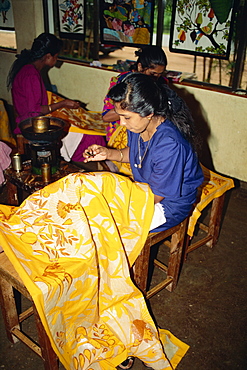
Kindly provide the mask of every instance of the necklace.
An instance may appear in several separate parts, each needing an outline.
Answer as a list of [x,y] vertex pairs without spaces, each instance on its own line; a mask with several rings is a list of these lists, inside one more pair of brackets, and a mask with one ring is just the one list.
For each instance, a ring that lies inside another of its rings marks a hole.
[[145,150],[143,156],[141,156],[141,152],[140,143],[141,134],[139,134],[138,141],[138,154],[139,164],[135,163],[134,166],[134,167],[138,168],[142,168],[142,163],[145,157],[149,147],[151,140],[153,136],[153,134],[151,137],[148,142]]

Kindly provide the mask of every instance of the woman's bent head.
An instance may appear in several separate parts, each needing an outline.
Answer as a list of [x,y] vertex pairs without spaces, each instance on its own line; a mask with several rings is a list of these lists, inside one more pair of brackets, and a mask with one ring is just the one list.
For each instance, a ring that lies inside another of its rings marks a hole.
[[[108,95],[112,99],[118,114],[120,109],[122,111],[133,112],[143,118],[149,118],[155,116],[159,116],[165,119],[168,118],[178,129],[185,138],[191,143],[193,147],[198,149],[200,144],[200,139],[195,128],[193,119],[187,106],[183,99],[176,94],[176,92],[164,84],[159,85],[152,79],[148,76],[142,73],[131,73],[124,78],[109,91]],[[126,122],[126,128],[128,125],[127,120]],[[131,129],[132,131],[137,132],[136,130]],[[126,116],[121,112],[122,116]],[[120,124],[121,122],[121,114],[120,116]]]
[[48,33],[43,33],[38,36],[38,37],[34,39],[31,49],[31,57],[33,61],[37,60],[50,53],[53,56],[59,53],[61,49],[63,44],[62,40],[58,39],[55,35]]
[[115,103],[119,103],[120,108],[131,112],[138,113],[141,117],[145,117],[151,114],[154,115],[160,115],[165,116],[168,105],[167,97],[166,94],[162,94],[160,89],[155,82],[146,75],[141,73],[132,73],[123,78],[121,82],[115,85],[109,92],[109,96],[113,101]]
[[155,79],[157,79],[163,74],[166,69],[167,65],[167,59],[166,55],[164,51],[161,47],[152,45],[151,45],[144,47],[135,52],[135,53],[138,57],[135,67],[135,69],[139,72],[143,73]]
[[52,67],[56,62],[57,56],[61,49],[63,44],[62,40],[58,39],[55,35],[48,33],[41,33],[38,37],[34,39],[31,49],[23,49],[20,54],[16,55],[17,60],[12,64],[7,80],[7,87],[9,88],[12,86],[14,79],[17,74],[22,68],[24,66],[42,59],[43,58],[48,55],[50,56],[49,66]]

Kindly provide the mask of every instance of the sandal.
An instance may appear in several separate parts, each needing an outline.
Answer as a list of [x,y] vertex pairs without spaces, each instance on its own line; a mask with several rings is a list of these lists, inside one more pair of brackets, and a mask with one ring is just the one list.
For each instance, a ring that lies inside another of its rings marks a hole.
[[131,369],[134,363],[134,357],[130,357],[132,356],[129,357],[119,365],[117,366],[121,369]]

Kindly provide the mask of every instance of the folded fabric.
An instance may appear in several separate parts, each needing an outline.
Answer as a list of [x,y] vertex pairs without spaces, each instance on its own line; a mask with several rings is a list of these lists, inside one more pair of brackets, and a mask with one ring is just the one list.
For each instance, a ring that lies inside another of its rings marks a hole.
[[[106,129],[107,123],[103,122],[102,117],[102,112],[92,111],[88,111],[81,107],[77,109],[60,108],[48,115],[62,119],[67,122],[70,126],[69,131],[82,133],[92,135],[99,135],[106,136]],[[48,104],[52,104],[60,101],[64,99],[57,95],[49,91],[47,92],[48,98]]]
[[53,348],[66,369],[75,370],[109,370],[114,369],[129,356],[134,356],[158,370],[173,370],[189,348],[181,342],[170,333],[163,330],[158,331],[147,309],[144,297],[131,280],[129,269],[134,263],[145,242],[153,215],[154,203],[153,195],[148,185],[134,182],[129,178],[107,172],[98,173],[80,173],[72,174],[54,183],[31,195],[18,207],[0,205],[0,243],[32,296],[42,322],[51,342]]
[[69,162],[70,161],[82,138],[84,134],[82,133],[68,132],[68,133],[62,140],[62,146],[60,150],[60,153],[65,160],[65,161]]
[[188,231],[188,235],[192,237],[194,233],[195,226],[204,208],[211,202],[216,198],[221,196],[227,191],[234,187],[234,181],[231,179],[224,176],[218,174],[208,169],[201,164],[204,176],[204,180],[202,184],[198,189],[199,195],[199,199],[189,220]]

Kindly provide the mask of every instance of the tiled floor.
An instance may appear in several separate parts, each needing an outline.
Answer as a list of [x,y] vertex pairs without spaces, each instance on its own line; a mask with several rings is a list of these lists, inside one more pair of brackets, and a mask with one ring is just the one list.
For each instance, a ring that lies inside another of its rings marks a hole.
[[[191,346],[189,350],[178,366],[177,370],[245,370],[247,366],[247,271],[247,250],[246,246],[247,232],[247,189],[238,187],[228,192],[225,207],[224,218],[220,236],[217,246],[213,250],[204,246],[189,254],[188,258],[183,267],[177,288],[172,294],[165,290],[150,299],[150,309],[158,326],[168,329],[176,336]],[[9,370],[27,369],[32,370],[43,369],[42,361],[20,342],[13,345],[7,340],[0,313],[0,369]],[[137,370],[145,369],[141,362],[137,360],[132,369]],[[161,245],[159,249],[159,255],[166,254],[166,248]],[[4,191],[0,196],[0,202],[5,203]],[[28,326],[32,332],[32,322]],[[154,279],[158,278],[155,274]]]

